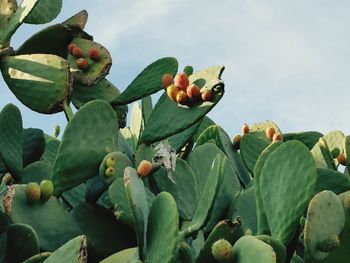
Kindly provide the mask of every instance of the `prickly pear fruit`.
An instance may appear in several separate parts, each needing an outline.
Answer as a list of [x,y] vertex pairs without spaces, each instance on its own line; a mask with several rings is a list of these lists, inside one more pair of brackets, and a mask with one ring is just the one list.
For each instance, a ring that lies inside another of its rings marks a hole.
[[265,132],[267,137],[272,140],[274,135],[276,132],[274,128],[273,127],[269,127],[267,128],[266,128]]
[[114,168],[116,164],[116,160],[112,157],[110,157],[106,160],[106,164],[107,168],[112,167]]
[[72,55],[72,50],[77,47],[75,44],[72,43],[68,45],[68,50]]
[[77,67],[81,70],[86,71],[88,69],[89,65],[87,60],[83,58],[79,58],[78,60],[77,58]]
[[272,141],[275,142],[282,141],[282,135],[279,133],[275,133],[272,138]]
[[71,53],[75,58],[79,58],[83,57],[83,53],[81,49],[82,48],[76,47],[74,47],[71,52]]
[[52,181],[48,180],[43,180],[40,184],[41,197],[40,198],[41,202],[44,203],[50,199],[52,197],[54,188],[53,185]]
[[333,159],[337,158],[338,157],[340,153],[340,149],[336,147],[333,149],[332,148],[331,154]]
[[211,90],[205,90],[201,95],[203,101],[212,101],[213,98],[213,94]]
[[173,76],[170,74],[164,74],[162,78],[162,85],[163,87],[167,87],[173,84],[174,82]]
[[89,58],[93,60],[94,61],[98,61],[100,58],[100,53],[98,49],[96,48],[90,48],[88,52],[88,54]]
[[180,73],[175,76],[175,85],[180,89],[184,91],[186,91],[187,88],[189,84],[189,80],[187,75],[184,73]]
[[235,135],[232,141],[233,141],[233,146],[235,150],[239,150],[240,148],[241,135],[237,134],[239,135]]
[[338,161],[341,165],[346,166],[347,162],[346,158],[344,153],[340,153],[337,158]]
[[242,129],[242,134],[246,134],[249,133],[250,129],[248,125],[249,124],[243,124]]
[[329,253],[333,251],[338,247],[340,246],[340,240],[338,236],[335,236],[328,238],[325,240],[324,240],[317,245],[318,250],[319,250],[323,252]]
[[186,90],[188,97],[196,101],[200,101],[201,99],[201,95],[200,88],[195,84],[190,84],[192,85],[188,86]]
[[189,98],[186,92],[182,90],[181,90],[177,93],[176,98],[176,102],[179,104],[183,105],[187,105],[189,101]]
[[215,259],[216,260],[222,263],[228,263],[233,262],[233,248],[231,244],[231,243],[224,239],[218,239],[212,246],[212,253]]
[[138,166],[137,171],[137,172],[140,177],[144,177],[148,175],[151,172],[152,168],[152,163],[146,160],[142,160]]
[[60,132],[60,126],[59,125],[55,125],[54,130],[54,137],[57,138],[59,136]]
[[33,204],[38,201],[40,200],[41,195],[41,191],[39,185],[36,183],[28,183],[25,190],[27,200],[29,204]]
[[108,167],[105,172],[105,176],[108,177],[114,176],[115,172],[115,169],[112,167]]
[[179,91],[179,89],[173,84],[167,87],[167,94],[169,98],[176,102],[176,97]]

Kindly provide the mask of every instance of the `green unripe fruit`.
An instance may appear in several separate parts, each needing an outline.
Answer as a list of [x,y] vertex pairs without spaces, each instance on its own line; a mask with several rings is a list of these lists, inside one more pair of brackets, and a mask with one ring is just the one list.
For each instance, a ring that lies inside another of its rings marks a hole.
[[59,136],[60,132],[60,126],[58,125],[57,124],[54,128],[54,137],[57,138]]
[[107,168],[112,167],[114,168],[116,164],[116,162],[114,158],[113,157],[109,157],[106,161],[106,164]]
[[185,66],[184,71],[183,71],[188,77],[193,74],[193,70],[194,70],[192,66]]
[[46,202],[52,197],[54,188],[53,185],[52,181],[48,180],[43,180],[40,184],[41,196],[40,198],[42,203],[44,203]]
[[28,183],[25,190],[26,197],[29,204],[33,204],[38,201],[40,200],[41,195],[41,191],[39,185],[36,183]]
[[233,248],[230,242],[224,239],[221,239],[217,241],[212,245],[212,253],[215,259],[216,260],[222,263],[229,263],[233,262]]
[[114,176],[115,174],[115,169],[112,167],[108,167],[105,172],[105,176],[108,177]]

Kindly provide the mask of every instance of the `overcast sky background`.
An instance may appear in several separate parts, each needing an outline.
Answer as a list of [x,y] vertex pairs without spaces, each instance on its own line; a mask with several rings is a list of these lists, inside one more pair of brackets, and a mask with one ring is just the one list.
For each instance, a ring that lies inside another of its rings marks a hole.
[[[64,0],[62,13],[51,24],[61,22],[84,8],[89,12],[89,18],[86,31],[93,35],[95,40],[108,48],[112,55],[113,65],[107,77],[122,91],[144,67],[160,57],[171,56],[178,58],[180,71],[186,65],[192,65],[196,70],[215,65],[225,65],[226,68],[222,77],[226,88],[225,96],[209,115],[215,122],[223,127],[230,136],[240,131],[241,124],[262,121],[268,119],[275,121],[283,132],[314,130],[324,132],[339,129],[350,135],[350,66],[350,28],[350,1],[303,0],[289,1],[280,0],[254,1],[232,0],[211,1],[207,0],[97,0]],[[38,127],[51,135],[55,124],[65,125],[64,113],[48,116],[33,112],[20,104],[1,79],[0,84],[0,108],[10,102],[14,103],[20,107],[23,117],[25,127]],[[26,38],[47,25],[39,26],[24,25],[16,33],[11,44],[14,48],[18,47]]]

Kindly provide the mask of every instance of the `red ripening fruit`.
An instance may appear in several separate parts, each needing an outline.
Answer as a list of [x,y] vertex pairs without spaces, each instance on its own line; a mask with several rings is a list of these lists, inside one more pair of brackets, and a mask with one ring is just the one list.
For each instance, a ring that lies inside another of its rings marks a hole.
[[100,53],[98,49],[96,48],[90,48],[88,52],[88,54],[89,58],[95,61],[98,61],[100,58]]
[[278,133],[275,133],[272,138],[272,141],[275,142],[282,141],[282,135]]
[[170,74],[164,74],[162,78],[162,85],[163,87],[167,87],[173,84],[174,82],[173,76]]
[[184,105],[188,105],[189,101],[189,98],[186,92],[182,90],[180,90],[177,94],[176,98],[176,102],[179,104]]
[[211,90],[205,90],[201,95],[201,96],[204,102],[205,101],[212,101],[213,97],[213,94]]
[[248,124],[243,124],[242,129],[242,133],[245,134],[249,133],[250,130]]
[[76,58],[80,58],[84,56],[83,55],[82,50],[78,47],[74,47],[72,50],[71,54]]
[[272,140],[274,135],[276,132],[274,128],[272,127],[268,127],[270,128],[266,128],[265,133],[266,131],[266,136],[270,139]]
[[77,47],[75,44],[72,43],[68,45],[68,50],[72,55],[72,50]]
[[168,97],[174,101],[177,102],[177,99],[176,98],[179,91],[179,89],[173,84],[169,86],[168,86],[166,90]]
[[151,162],[150,162],[146,160],[142,160],[139,165],[137,169],[137,172],[140,177],[144,177],[148,175],[151,171],[152,170],[152,166]]
[[337,158],[338,161],[341,165],[346,166],[347,162],[346,158],[344,153],[340,153]]
[[190,98],[196,101],[200,101],[201,99],[201,95],[200,88],[195,84],[190,84],[192,85],[188,86],[186,91],[189,98]]
[[86,71],[88,69],[89,65],[86,59],[82,58],[78,58],[80,59],[77,59],[77,67],[81,70]]
[[184,73],[180,73],[175,76],[175,85],[180,89],[184,91],[186,91],[187,88],[189,84],[189,80],[187,75]]

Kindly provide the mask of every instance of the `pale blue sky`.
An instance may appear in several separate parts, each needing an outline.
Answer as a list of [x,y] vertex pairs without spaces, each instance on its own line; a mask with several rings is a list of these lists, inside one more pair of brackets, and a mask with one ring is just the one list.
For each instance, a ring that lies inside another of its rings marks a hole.
[[[325,132],[338,128],[349,134],[350,128],[348,100],[350,93],[350,49],[349,45],[350,31],[349,1],[301,0],[292,1],[274,0],[263,1],[223,0],[219,1],[199,0],[186,1],[178,0],[97,0],[64,0],[63,12],[53,23],[62,21],[82,9],[86,9],[90,15],[86,30],[93,35],[96,41],[106,46],[111,52],[113,59],[113,65],[108,78],[122,91],[142,69],[157,58],[168,56],[174,56],[179,60],[181,70],[185,65],[193,65],[194,70],[221,64],[227,66],[222,78],[226,85],[226,93],[223,99],[209,116],[226,130],[230,135],[239,132],[242,124],[270,119],[275,121],[284,132],[310,130]],[[51,134],[55,123],[63,125],[65,121],[63,113],[48,116],[33,112],[21,106],[25,127],[38,127]],[[15,35],[12,44],[15,48],[34,32],[43,27],[24,25]],[[2,80],[0,80],[0,108],[9,102],[20,104],[10,92]]]

